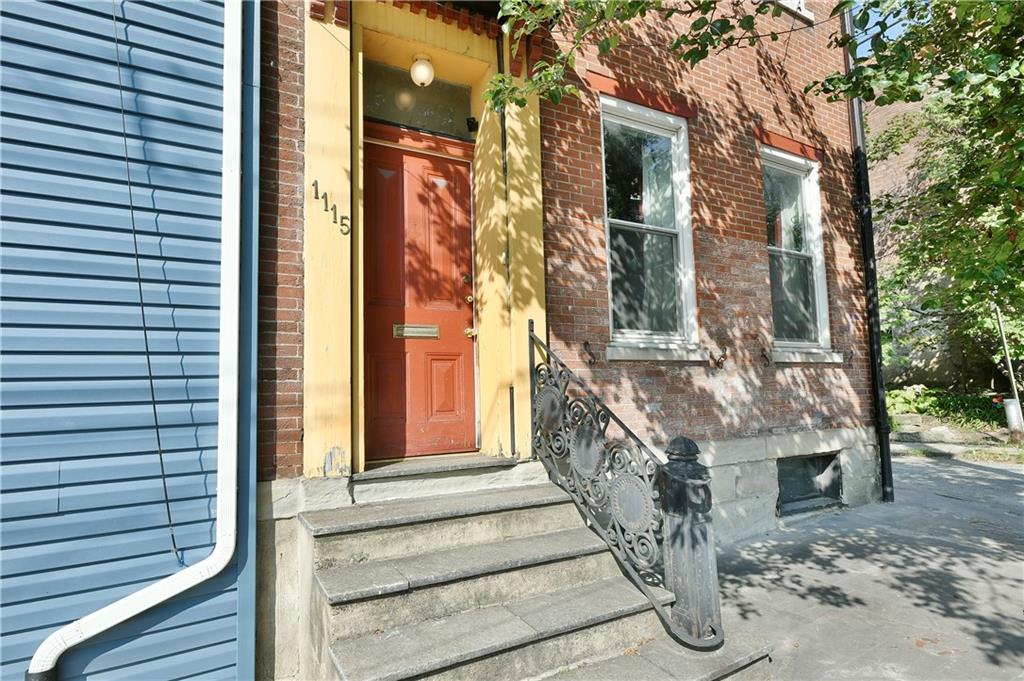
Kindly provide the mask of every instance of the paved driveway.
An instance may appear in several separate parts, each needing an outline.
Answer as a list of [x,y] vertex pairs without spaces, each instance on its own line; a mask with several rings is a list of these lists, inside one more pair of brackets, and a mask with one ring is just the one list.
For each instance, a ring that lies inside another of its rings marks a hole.
[[1015,466],[913,458],[894,461],[897,503],[864,507],[809,519],[768,537],[736,545],[719,559],[725,620],[764,634],[776,644],[772,678],[817,681],[823,679],[888,679],[936,681],[947,679],[978,681],[1024,678],[1024,468]]

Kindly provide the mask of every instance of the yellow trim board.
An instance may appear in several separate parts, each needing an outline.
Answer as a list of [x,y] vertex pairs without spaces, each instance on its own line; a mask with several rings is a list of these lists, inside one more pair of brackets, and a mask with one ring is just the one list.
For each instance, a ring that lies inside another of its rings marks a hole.
[[[352,236],[343,234],[340,225],[334,222],[334,216],[350,218],[352,186],[350,96],[350,30],[327,23],[305,17],[304,55],[305,71],[304,106],[304,217],[303,462],[304,476],[348,476],[351,470],[352,432],[351,298]],[[321,198],[314,198],[314,180]],[[322,195],[327,194],[327,212]]]

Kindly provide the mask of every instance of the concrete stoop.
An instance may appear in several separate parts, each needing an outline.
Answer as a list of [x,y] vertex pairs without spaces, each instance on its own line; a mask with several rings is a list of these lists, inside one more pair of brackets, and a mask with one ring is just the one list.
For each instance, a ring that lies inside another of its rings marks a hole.
[[[337,678],[346,681],[392,681],[415,678],[474,679],[601,679],[646,678],[647,667],[672,666],[685,674],[650,678],[718,679],[765,658],[768,652],[743,639],[712,653],[688,652],[666,638],[665,631],[645,597],[625,578],[602,540],[588,528],[565,493],[548,483],[365,504],[301,514],[305,537],[299,541],[300,561],[311,568],[299,581],[303,600],[300,678]],[[623,676],[615,665],[647,665]],[[665,603],[671,602],[671,593],[662,592]]]
[[598,661],[586,663],[544,677],[545,681],[715,681],[722,679],[733,681],[768,681],[772,680],[771,647],[743,635],[727,635],[727,641],[720,650],[704,653],[689,652],[665,636],[635,647],[617,656]]

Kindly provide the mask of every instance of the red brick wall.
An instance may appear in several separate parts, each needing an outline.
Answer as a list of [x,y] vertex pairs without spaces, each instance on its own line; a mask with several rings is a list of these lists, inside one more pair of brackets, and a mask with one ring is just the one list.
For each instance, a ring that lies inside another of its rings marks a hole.
[[[657,444],[682,433],[698,439],[746,436],[775,431],[868,425],[871,409],[866,317],[858,226],[851,202],[853,184],[847,106],[803,94],[804,85],[842,66],[842,53],[825,49],[828,37],[840,28],[837,20],[784,35],[776,44],[731,50],[712,56],[690,71],[653,45],[666,45],[672,28],[654,21],[622,37],[622,46],[604,58],[591,51],[576,63],[581,77],[588,69],[651,91],[681,94],[700,110],[689,126],[692,209],[700,343],[716,354],[729,353],[722,370],[698,362],[604,361],[610,331],[598,95],[580,77],[581,98],[542,106],[543,183],[549,332],[555,350],[592,383],[628,424]],[[820,175],[832,343],[835,351],[854,351],[854,358],[841,365],[766,365],[761,349],[770,351],[772,319],[760,159],[754,136],[755,125],[820,149],[825,153]],[[807,25],[786,13],[769,21],[776,32]],[[598,361],[591,368],[583,361],[582,342],[589,341]],[[820,22],[829,15],[824,3],[809,3]]]
[[262,480],[300,475],[302,471],[303,249],[303,4],[302,0],[279,0],[261,3],[261,113],[258,383],[257,407],[258,413],[257,456],[258,478]]

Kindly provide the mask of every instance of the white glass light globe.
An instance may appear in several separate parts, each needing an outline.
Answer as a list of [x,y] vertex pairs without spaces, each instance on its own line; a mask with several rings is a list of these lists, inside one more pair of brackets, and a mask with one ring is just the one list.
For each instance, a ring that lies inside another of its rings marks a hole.
[[420,87],[425,87],[431,84],[434,78],[434,69],[428,56],[423,54],[419,54],[414,57],[414,61],[410,69],[410,75],[413,83]]

